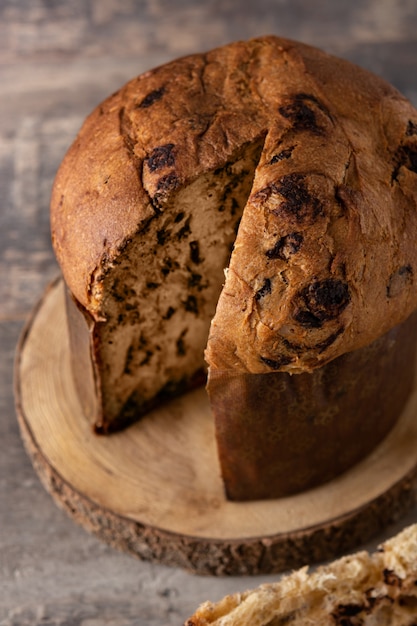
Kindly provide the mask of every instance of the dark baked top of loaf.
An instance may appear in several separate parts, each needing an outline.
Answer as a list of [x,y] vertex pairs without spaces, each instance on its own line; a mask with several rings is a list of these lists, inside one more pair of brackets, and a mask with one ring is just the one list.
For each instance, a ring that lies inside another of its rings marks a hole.
[[98,320],[102,310],[102,278],[133,236],[167,207],[169,199],[188,183],[234,159],[245,144],[263,140],[263,148],[251,191],[241,222],[210,335],[206,357],[212,368],[255,372],[311,370],[341,354],[367,344],[403,320],[416,308],[417,234],[417,112],[405,98],[383,80],[351,64],[308,46],[275,37],[263,37],[180,59],[137,77],[95,109],[86,121],[59,169],[52,194],[51,213],[53,244],[67,284],[79,302]]

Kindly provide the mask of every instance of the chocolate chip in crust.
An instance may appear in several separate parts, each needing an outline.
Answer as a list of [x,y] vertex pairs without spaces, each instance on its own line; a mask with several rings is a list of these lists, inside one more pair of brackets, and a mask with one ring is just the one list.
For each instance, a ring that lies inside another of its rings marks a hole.
[[167,193],[176,189],[180,186],[180,182],[178,178],[174,173],[170,173],[160,178],[157,184],[157,193],[162,194]]
[[305,175],[297,173],[292,173],[281,178],[276,186],[276,190],[285,200],[276,211],[281,212],[285,212],[293,215],[302,220],[306,213],[311,213],[313,219],[323,212],[322,204],[318,198],[312,196],[305,183]]
[[299,251],[303,241],[303,237],[302,233],[298,232],[294,232],[280,238],[273,247],[267,250],[265,254],[268,259],[277,259],[286,260],[292,255]]
[[287,355],[281,355],[273,359],[266,357],[260,356],[260,361],[266,365],[273,370],[278,370],[282,367],[290,363],[295,359]]
[[165,92],[165,87],[163,86],[159,88],[152,91],[146,95],[143,99],[137,106],[139,108],[147,108],[162,98]]
[[149,157],[145,159],[150,172],[154,172],[165,167],[172,167],[175,163],[174,143],[169,143],[164,145],[156,147],[152,152]]
[[308,217],[314,221],[318,216],[323,214],[323,205],[320,199],[311,194],[306,184],[306,175],[301,173],[296,172],[284,176],[256,193],[254,197],[254,202],[259,201],[265,204],[271,196],[281,195],[284,200],[271,209],[271,213],[279,217],[282,215],[286,218],[294,218],[297,222],[301,222]]
[[280,106],[278,110],[281,115],[292,123],[294,130],[299,131],[308,131],[314,134],[319,135],[324,134],[324,128],[318,123],[316,111],[311,105],[315,105],[329,117],[330,117],[328,110],[315,96],[303,93],[298,93],[291,98],[287,103]]
[[316,281],[300,291],[296,300],[296,309],[293,317],[303,326],[309,328],[320,328],[325,321],[333,320],[339,316],[349,303],[351,299],[348,285],[340,280],[336,279],[328,279],[320,281]]
[[255,300],[259,301],[260,300],[265,296],[271,293],[272,288],[271,284],[271,280],[267,277],[264,282],[262,287],[255,293]]
[[269,165],[272,165],[283,160],[289,159],[290,158],[295,147],[296,146],[292,146],[286,149],[285,149],[278,153],[273,156],[269,162]]

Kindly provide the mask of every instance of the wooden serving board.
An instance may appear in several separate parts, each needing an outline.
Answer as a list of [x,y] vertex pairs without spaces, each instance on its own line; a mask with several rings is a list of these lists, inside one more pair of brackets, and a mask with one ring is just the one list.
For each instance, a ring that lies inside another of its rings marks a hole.
[[62,280],[57,280],[49,288],[29,320],[18,347],[15,377],[17,411],[23,440],[42,482],[55,499],[76,521],[111,545],[144,559],[182,567],[197,573],[225,575],[270,573],[332,558],[367,540],[401,515],[415,502],[417,479],[417,390],[413,395],[392,432],[368,458],[332,482],[300,494],[276,500],[245,503],[230,502],[225,499],[216,456],[213,425],[205,389],[196,390],[159,408],[125,431],[107,437],[94,435],[82,413],[71,377]]

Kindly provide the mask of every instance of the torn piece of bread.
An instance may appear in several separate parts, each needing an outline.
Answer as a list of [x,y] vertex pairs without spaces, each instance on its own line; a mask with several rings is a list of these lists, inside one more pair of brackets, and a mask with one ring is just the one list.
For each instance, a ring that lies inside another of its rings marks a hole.
[[396,536],[386,542],[373,554],[363,551],[320,567],[309,574],[307,567],[294,572],[275,583],[262,585],[256,589],[228,596],[216,603],[205,602],[186,623],[186,626],[281,626],[288,624],[296,626],[318,625],[323,626],[415,626],[417,622],[417,524],[406,528]]

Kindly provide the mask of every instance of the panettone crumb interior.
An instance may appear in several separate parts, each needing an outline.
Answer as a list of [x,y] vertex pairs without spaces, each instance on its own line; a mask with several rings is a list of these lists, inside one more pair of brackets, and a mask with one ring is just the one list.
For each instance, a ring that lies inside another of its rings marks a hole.
[[207,340],[209,327],[224,280],[224,271],[227,266],[243,210],[251,190],[255,169],[259,161],[263,141],[247,145],[234,162],[200,177],[178,192],[170,205],[164,207],[159,215],[149,222],[145,238],[142,231],[127,246],[103,284],[104,292],[108,294],[102,309],[108,321],[97,328],[100,348],[100,360],[103,366],[102,385],[104,419],[107,424],[121,415],[124,421],[129,421],[129,410],[139,415],[142,408],[145,412],[155,400],[187,387],[198,372],[203,373],[205,368],[203,355]]

